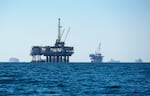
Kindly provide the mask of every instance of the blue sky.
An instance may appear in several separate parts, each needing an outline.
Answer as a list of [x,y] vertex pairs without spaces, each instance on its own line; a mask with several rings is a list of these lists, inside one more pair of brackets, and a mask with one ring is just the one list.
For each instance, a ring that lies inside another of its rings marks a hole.
[[11,57],[15,57],[20,59],[20,61],[31,61],[30,51],[32,46],[36,45],[43,46],[50,45],[54,45],[55,41],[57,37],[57,20],[60,16],[62,25],[65,28],[71,27],[69,35],[66,41],[66,45],[70,45],[75,47],[75,54],[71,57],[71,61],[76,61],[78,62],[83,61],[88,62],[90,61],[89,56],[90,53],[94,53],[98,46],[99,42],[101,42],[101,51],[104,56],[104,61],[106,62],[110,60],[111,58],[125,62],[131,62],[138,58],[142,58],[145,62],[150,62],[150,1],[148,0],[0,0],[0,46],[1,44],[0,53],[0,61],[7,61]]

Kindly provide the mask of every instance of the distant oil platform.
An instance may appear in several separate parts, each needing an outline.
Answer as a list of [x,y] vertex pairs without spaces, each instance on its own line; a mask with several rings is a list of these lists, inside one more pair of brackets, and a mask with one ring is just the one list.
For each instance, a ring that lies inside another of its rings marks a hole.
[[143,63],[143,60],[140,58],[139,58],[134,61],[137,63]]
[[101,45],[100,43],[98,49],[95,53],[96,54],[91,54],[89,55],[91,60],[91,62],[96,63],[102,63],[103,61],[103,57],[105,56],[102,56],[101,52],[100,54],[100,49]]
[[[43,46],[45,47],[39,46],[34,46],[32,47],[30,55],[32,56],[32,61],[30,62],[54,62],[58,63],[61,62],[69,62],[69,57],[72,56],[73,52],[74,54],[74,47],[66,46],[65,45],[65,41],[61,41],[64,31],[64,29],[62,32],[62,29],[61,31],[62,27],[60,23],[60,17],[58,20],[58,39],[57,37],[56,42],[54,46]],[[70,29],[71,28],[69,28],[65,38],[65,40],[67,36]],[[43,59],[40,57],[43,56],[47,58]]]

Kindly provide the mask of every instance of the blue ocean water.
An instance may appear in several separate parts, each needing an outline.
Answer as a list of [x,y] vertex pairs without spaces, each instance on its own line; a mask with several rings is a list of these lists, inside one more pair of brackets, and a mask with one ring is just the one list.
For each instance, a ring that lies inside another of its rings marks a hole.
[[150,96],[150,64],[123,64],[115,63],[111,64],[107,63],[102,64],[84,63],[71,63],[67,64],[63,63],[56,64],[50,63],[0,63],[0,96]]

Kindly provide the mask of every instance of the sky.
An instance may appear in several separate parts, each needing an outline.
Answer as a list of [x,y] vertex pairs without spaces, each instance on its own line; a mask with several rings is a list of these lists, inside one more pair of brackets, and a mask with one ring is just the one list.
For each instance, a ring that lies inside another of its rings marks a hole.
[[[133,62],[139,58],[146,62],[150,62],[150,0],[0,0],[0,58],[0,62],[4,62],[9,60],[9,58],[14,57],[19,59],[23,62],[27,62],[31,61],[32,57],[31,58],[30,53],[32,46],[53,46],[57,37],[57,22],[58,18],[61,18],[61,23],[63,27],[67,30],[69,26],[71,29],[65,43],[69,46],[74,46],[74,52],[75,52],[72,56],[70,61],[75,62],[90,62],[89,54],[93,53],[97,50],[99,42],[101,45],[101,52],[104,57],[104,62],[108,62],[111,58],[123,62]],[[61,39],[64,40],[64,38]]]

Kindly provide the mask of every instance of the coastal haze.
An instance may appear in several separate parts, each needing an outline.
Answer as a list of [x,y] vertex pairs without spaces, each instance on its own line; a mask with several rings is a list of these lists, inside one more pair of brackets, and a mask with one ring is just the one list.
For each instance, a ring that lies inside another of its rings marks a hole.
[[[73,1],[69,0],[0,0],[0,43],[1,47],[0,52],[0,62],[8,61],[10,57],[14,57],[20,59],[18,60],[26,62],[31,61],[30,53],[32,46],[36,45],[41,46],[49,46],[54,45],[55,41],[57,38],[57,19],[61,17],[61,24],[66,31],[70,27],[71,29],[67,39],[66,40],[66,44],[70,46],[74,46],[75,52],[70,59],[71,62],[90,62],[89,54],[93,53],[97,50],[99,42],[101,42],[101,52],[104,57],[104,62],[108,62],[111,58],[123,62],[133,62],[140,57],[144,62],[150,62],[150,37],[150,1],[148,0],[77,0]],[[64,40],[64,38],[61,39]]]

